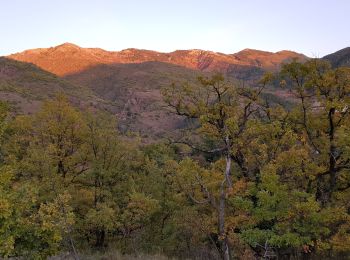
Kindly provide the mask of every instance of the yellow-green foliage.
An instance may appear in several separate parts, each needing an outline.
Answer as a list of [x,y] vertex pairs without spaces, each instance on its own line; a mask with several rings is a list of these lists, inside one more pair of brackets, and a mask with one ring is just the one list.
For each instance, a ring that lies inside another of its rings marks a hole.
[[[101,251],[116,250],[122,253],[163,254],[180,258],[218,258],[223,256],[240,259],[251,259],[255,257],[305,257],[321,259],[325,257],[346,258],[350,253],[350,69],[331,69],[329,65],[318,60],[311,60],[303,64],[296,62],[284,65],[279,76],[268,75],[254,88],[237,88],[219,75],[199,79],[197,84],[172,85],[164,90],[164,98],[177,113],[188,118],[192,129],[169,144],[163,140],[150,144],[144,144],[138,139],[118,134],[115,117],[98,111],[81,111],[71,105],[66,97],[60,95],[45,103],[40,111],[34,115],[9,117],[7,106],[0,104],[0,257],[22,257],[26,259],[45,259],[49,256],[69,252],[73,255]],[[295,96],[295,104],[291,109],[272,103],[261,94],[266,84],[277,80]],[[229,245],[230,254],[224,255],[225,243]]]

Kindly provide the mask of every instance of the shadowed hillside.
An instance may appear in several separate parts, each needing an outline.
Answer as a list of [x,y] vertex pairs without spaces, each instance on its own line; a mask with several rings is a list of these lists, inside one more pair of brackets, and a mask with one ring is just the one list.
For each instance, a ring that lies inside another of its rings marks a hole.
[[323,59],[327,60],[331,63],[333,67],[350,67],[350,47],[349,47],[342,49],[334,53],[324,56]]
[[117,116],[121,130],[139,132],[146,136],[156,136],[183,126],[183,120],[168,112],[161,96],[160,89],[174,82],[183,82],[188,80],[194,82],[199,74],[195,71],[178,66],[156,62],[149,62],[137,64],[121,64],[99,65],[86,70],[80,73],[61,78],[49,72],[43,70],[32,64],[1,57],[0,62],[0,99],[9,103],[17,113],[32,113],[37,111],[41,106],[42,101],[53,98],[58,93],[64,93],[78,107],[93,107],[97,109],[105,110]]
[[[145,136],[164,136],[177,129],[184,127],[185,121],[177,116],[170,112],[161,95],[161,89],[167,87],[173,83],[180,85],[186,83],[193,85],[198,84],[197,78],[202,75],[207,76],[213,73],[207,72],[202,72],[171,64],[160,62],[142,62],[144,63],[120,64],[106,64],[95,66],[76,74],[68,75],[64,77],[68,81],[85,86],[91,90],[97,96],[113,105],[113,111],[117,116],[121,130],[125,131],[128,130],[139,132]],[[288,103],[288,94],[283,90],[278,91],[273,88],[269,88],[265,90],[263,95],[271,101],[284,104]],[[251,71],[252,67],[246,66],[246,72],[240,66],[241,71],[245,76],[249,75],[253,79],[259,79],[264,73],[260,70],[255,70]],[[240,85],[236,78],[241,79],[236,73],[236,77],[228,76],[228,79],[234,84]]]
[[173,83],[178,83],[191,82],[195,84],[196,80],[200,73],[197,71],[174,65],[160,62],[143,62],[145,63],[125,64],[117,64],[101,65],[95,66],[76,74],[69,75],[65,77],[68,81],[86,86],[96,95],[110,103],[117,109],[113,112],[117,114],[119,124],[123,131],[130,130],[143,133],[145,135],[161,135],[183,126],[183,120],[169,112],[163,100],[160,90],[164,87],[168,86]]
[[[209,75],[210,72],[187,68],[182,66],[161,62],[120,63],[112,64],[101,64],[89,67],[80,72],[70,74],[60,77],[39,68],[35,65],[6,58],[1,58],[1,89],[0,96],[2,100],[10,101],[18,111],[31,113],[39,109],[42,100],[52,98],[57,92],[63,92],[78,106],[83,107],[90,106],[108,111],[118,117],[120,130],[124,132],[128,131],[137,132],[146,137],[162,136],[184,126],[184,121],[168,111],[159,90],[173,83],[180,84],[187,82],[197,85],[197,76],[202,75]],[[263,75],[264,70],[258,67],[245,65],[229,65],[227,69],[228,78],[233,82],[236,78],[242,80],[246,79],[257,80]],[[268,95],[273,99],[282,102],[283,93],[275,93],[270,90]],[[64,47],[72,50],[78,48],[72,44]],[[66,62],[70,69],[75,63]]]
[[84,88],[77,84],[74,84],[51,73],[47,72],[32,64],[17,61],[3,57],[0,57],[0,99],[9,102],[13,107],[19,111],[29,113],[36,111],[42,100],[53,98],[58,93],[62,92],[68,96],[75,104],[80,105],[88,104],[87,102],[96,98],[89,89]]

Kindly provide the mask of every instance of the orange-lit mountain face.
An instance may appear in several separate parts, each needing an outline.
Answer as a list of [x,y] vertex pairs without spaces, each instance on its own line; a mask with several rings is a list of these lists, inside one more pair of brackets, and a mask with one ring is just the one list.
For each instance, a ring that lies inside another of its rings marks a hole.
[[264,70],[275,70],[279,68],[282,63],[295,58],[306,61],[307,57],[302,54],[289,51],[283,51],[274,53],[248,49],[242,51],[234,54],[226,54],[208,51],[198,50],[179,50],[168,53],[163,53],[154,51],[134,49],[128,49],[117,52],[104,50],[97,48],[82,48],[74,44],[66,43],[64,44],[50,48],[44,48],[29,50],[23,52],[10,55],[9,58],[34,64],[45,70],[60,76],[64,76],[79,73],[85,70],[101,64],[121,64],[138,63],[154,61],[173,64],[196,70],[207,72],[217,71],[225,73],[242,67],[243,68],[251,67],[260,68]]

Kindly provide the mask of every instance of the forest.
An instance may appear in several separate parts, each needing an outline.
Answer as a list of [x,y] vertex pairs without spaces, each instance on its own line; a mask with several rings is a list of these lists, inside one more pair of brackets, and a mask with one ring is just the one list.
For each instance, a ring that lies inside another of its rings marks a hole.
[[[114,250],[122,255],[159,255],[173,259],[348,259],[350,255],[350,68],[332,68],[328,62],[318,59],[311,59],[301,64],[295,60],[283,66],[280,72],[263,76],[253,87],[232,82],[220,74],[199,77],[197,83],[172,84],[162,89],[162,95],[168,110],[184,118],[186,125],[178,134],[145,142],[137,135],[118,132],[118,117],[94,108],[79,109],[63,93],[45,102],[39,111],[29,115],[14,113],[8,103],[2,102],[0,108],[0,257],[21,259],[45,259],[67,253],[73,259],[86,259],[85,256]],[[288,105],[269,98],[265,91],[270,85],[286,90],[290,96]]]

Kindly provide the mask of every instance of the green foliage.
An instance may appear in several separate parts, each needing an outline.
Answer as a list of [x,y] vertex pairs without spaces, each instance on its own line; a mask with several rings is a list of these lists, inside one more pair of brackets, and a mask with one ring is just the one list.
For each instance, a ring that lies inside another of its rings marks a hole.
[[[255,257],[285,257],[346,258],[350,251],[350,145],[350,72],[347,68],[331,69],[329,65],[318,60],[311,60],[302,64],[295,61],[283,66],[279,77],[265,76],[256,88],[238,88],[228,82],[220,75],[198,79],[198,84],[172,85],[164,90],[164,98],[177,113],[188,118],[192,128],[170,144],[161,141],[150,144],[141,143],[139,139],[121,135],[117,130],[115,117],[98,111],[82,111],[73,107],[65,96],[59,94],[55,99],[45,102],[38,114],[9,117],[8,106],[0,103],[0,257],[22,257],[26,259],[43,259],[66,251],[74,255],[87,251],[117,250],[122,253],[163,254],[180,258],[228,258],[249,259]],[[296,101],[291,108],[271,103],[268,97],[261,95],[266,84],[281,77],[283,87],[289,88]]]

